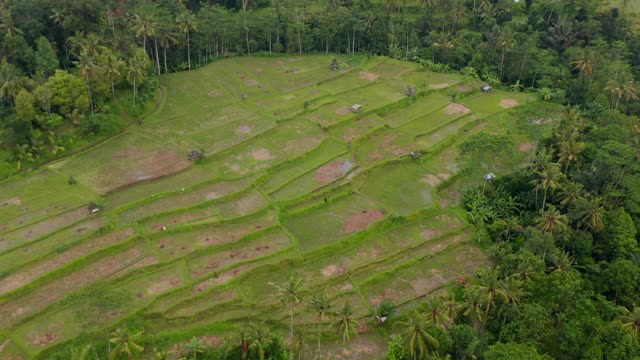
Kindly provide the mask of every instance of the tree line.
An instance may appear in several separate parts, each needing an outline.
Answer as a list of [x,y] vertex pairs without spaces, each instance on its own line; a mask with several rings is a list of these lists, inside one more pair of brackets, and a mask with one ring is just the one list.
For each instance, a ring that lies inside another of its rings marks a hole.
[[[620,7],[612,7],[609,0],[554,1],[550,0],[422,0],[410,2],[395,0],[319,0],[310,2],[293,0],[128,1],[68,0],[52,2],[44,0],[3,0],[0,4],[0,110],[4,152],[11,152],[10,167],[20,169],[22,162],[37,163],[39,158],[70,150],[91,138],[112,133],[123,126],[121,114],[141,115],[141,104],[154,96],[155,75],[172,71],[189,70],[226,56],[319,52],[380,54],[421,63],[427,69],[437,71],[460,71],[493,84],[508,83],[517,91],[534,87],[544,99],[568,104],[595,103],[629,112],[638,111],[636,78],[640,59],[640,42],[627,1]],[[118,94],[126,96],[130,105],[117,102]],[[4,175],[10,172],[5,163]]]

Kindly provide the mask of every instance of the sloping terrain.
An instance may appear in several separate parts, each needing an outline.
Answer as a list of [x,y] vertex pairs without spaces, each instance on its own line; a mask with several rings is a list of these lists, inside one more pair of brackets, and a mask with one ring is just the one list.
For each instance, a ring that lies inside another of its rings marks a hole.
[[[329,70],[330,55],[282,58],[237,58],[225,60],[195,71],[161,76],[165,99],[159,110],[140,125],[90,150],[52,164],[32,174],[0,183],[0,358],[20,359],[40,356],[85,332],[108,327],[134,316],[146,320],[146,333],[180,339],[206,334],[223,337],[251,318],[279,321],[288,315],[275,296],[274,285],[294,276],[302,278],[307,289],[332,295],[337,304],[349,300],[362,320],[385,298],[406,307],[455,278],[458,273],[470,272],[487,261],[484,253],[470,241],[472,230],[458,207],[460,191],[465,185],[481,181],[472,175],[461,174],[457,159],[457,145],[476,132],[514,135],[513,167],[530,155],[525,136],[517,133],[516,120],[521,107],[531,107],[532,98],[522,93],[495,91],[486,95],[479,91],[479,83],[457,75],[422,72],[415,64],[374,57],[360,64],[341,63],[340,71]],[[186,157],[194,149],[203,150],[207,158],[195,164]],[[313,317],[300,309],[299,324],[312,323]],[[102,208],[98,215],[90,215],[87,205],[95,202]],[[409,86],[415,87],[418,95],[411,99],[404,94]],[[66,183],[70,175],[79,182],[75,186]],[[351,111],[354,104],[363,105],[359,112]]]

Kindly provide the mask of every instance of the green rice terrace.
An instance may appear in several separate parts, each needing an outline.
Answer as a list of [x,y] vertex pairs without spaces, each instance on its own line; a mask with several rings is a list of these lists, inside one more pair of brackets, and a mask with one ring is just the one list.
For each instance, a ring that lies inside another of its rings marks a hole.
[[[348,359],[370,359],[384,356],[384,332],[373,323],[372,310],[385,299],[405,310],[417,304],[419,299],[487,263],[487,256],[473,240],[473,230],[459,204],[462,189],[482,183],[484,172],[504,173],[528,161],[539,131],[547,122],[532,94],[499,90],[483,93],[480,82],[460,75],[425,72],[417,64],[384,58],[339,59],[339,70],[330,70],[331,54],[299,57],[226,59],[195,71],[162,75],[158,109],[138,125],[88,150],[0,183],[0,359],[46,358],[47,351],[64,346],[85,332],[111,328],[132,319],[143,322],[146,335],[159,336],[178,345],[194,335],[213,345],[255,318],[288,330],[288,312],[276,296],[275,285],[298,276],[308,290],[327,293],[338,305],[349,301],[361,323],[358,336],[348,346]],[[512,148],[507,160],[489,159],[464,172],[458,145],[479,133],[509,135]],[[299,327],[313,326],[315,316],[301,304],[294,320]],[[330,353],[341,349],[330,327],[326,328],[326,349]],[[194,150],[203,151],[205,159],[193,162],[187,155]],[[408,87],[415,87],[416,96],[407,96]]]

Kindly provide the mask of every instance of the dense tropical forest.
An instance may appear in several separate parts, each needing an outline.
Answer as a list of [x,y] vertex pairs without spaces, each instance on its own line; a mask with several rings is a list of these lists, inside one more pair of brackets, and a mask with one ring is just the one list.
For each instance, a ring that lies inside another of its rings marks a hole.
[[[1,0],[0,9],[0,177],[17,176],[48,161],[77,152],[141,122],[163,95],[156,78],[163,73],[192,70],[223,58],[238,56],[281,56],[285,54],[336,53],[348,56],[381,55],[415,62],[434,72],[459,72],[501,89],[534,94],[544,102],[564,107],[562,119],[548,118],[555,123],[553,134],[536,134],[536,145],[526,166],[511,174],[466,190],[462,199],[469,221],[476,225],[475,240],[486,248],[492,264],[474,274],[464,274],[444,292],[426,296],[422,305],[410,313],[397,312],[393,303],[383,302],[371,317],[388,332],[388,360],[433,359],[640,359],[640,120],[640,94],[635,78],[640,76],[640,33],[633,1],[583,0],[562,1],[550,0],[212,0],[208,1],[172,0]],[[330,319],[342,345],[358,333],[348,304],[335,309],[322,294],[309,294],[300,280],[292,279],[279,290],[285,308],[291,309],[291,325],[262,323],[260,319],[248,319],[246,331],[212,348],[193,338],[179,355],[189,359],[297,359],[301,339],[294,330],[294,308],[308,308],[319,320]],[[90,333],[50,358],[68,359],[119,358],[134,358],[145,347],[147,355],[160,359],[169,357],[164,340],[145,337],[143,323],[131,323],[113,330],[108,339]],[[503,157],[511,138],[480,133],[463,143],[458,150],[469,166],[492,161],[486,156]],[[318,334],[318,354],[323,354]]]

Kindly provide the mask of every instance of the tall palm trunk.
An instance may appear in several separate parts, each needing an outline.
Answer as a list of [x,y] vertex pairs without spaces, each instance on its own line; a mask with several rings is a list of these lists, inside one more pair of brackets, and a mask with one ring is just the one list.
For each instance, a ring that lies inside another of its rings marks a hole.
[[318,323],[317,346],[318,344],[318,358],[319,360],[322,358],[321,355],[321,328],[322,316],[319,316]]
[[291,347],[290,354],[291,359],[293,356],[293,346],[294,342],[293,335],[293,328],[294,310],[294,306],[292,302],[291,306],[290,315],[290,349]]
[[133,79],[133,104],[135,110],[136,102],[137,89],[136,86],[136,77],[134,74]]
[[154,36],[155,54],[157,68],[157,72],[159,76],[161,73],[161,71],[159,59],[158,48],[157,40]]
[[187,31],[187,41],[188,59],[188,69],[191,70],[191,66],[190,49],[190,38],[189,31]]
[[91,111],[92,115],[94,114],[94,108],[92,98],[91,88],[90,85],[89,74],[87,73],[86,72],[85,77],[87,85],[88,94],[89,98]]
[[168,72],[167,67],[167,53],[166,51],[167,49],[164,45],[163,48],[163,52],[164,68],[166,74]]
[[114,101],[116,100],[115,93],[115,86],[114,81],[115,80],[111,79],[111,87],[113,99]]

